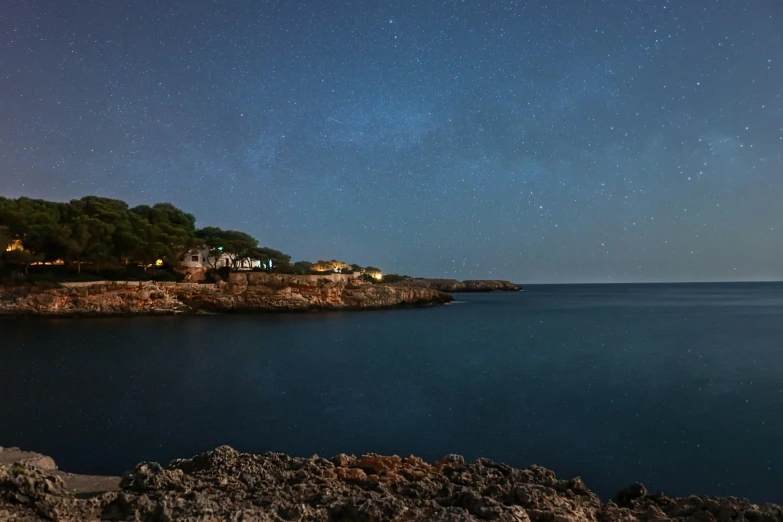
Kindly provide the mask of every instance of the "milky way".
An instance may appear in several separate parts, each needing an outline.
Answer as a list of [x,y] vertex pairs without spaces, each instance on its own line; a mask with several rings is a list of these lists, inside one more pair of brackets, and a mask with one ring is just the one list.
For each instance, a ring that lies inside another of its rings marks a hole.
[[456,1],[154,1],[4,0],[0,19],[0,194],[62,200],[93,194],[122,199],[132,204],[169,201],[199,217],[199,224],[241,229],[298,259],[339,259],[406,274],[462,278],[499,277],[521,282],[731,280],[783,279],[783,6],[778,0]]

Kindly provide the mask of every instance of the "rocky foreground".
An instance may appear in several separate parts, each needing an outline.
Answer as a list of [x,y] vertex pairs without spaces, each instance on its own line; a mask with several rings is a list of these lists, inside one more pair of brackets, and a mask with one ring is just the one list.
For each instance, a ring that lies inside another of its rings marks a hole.
[[322,458],[292,458],[283,454],[245,455],[225,446],[189,459],[176,459],[164,467],[155,463],[142,463],[114,482],[113,491],[86,493],[73,485],[75,476],[59,476],[29,457],[16,464],[0,458],[0,521],[56,520],[61,521],[124,520],[147,521],[191,520],[206,521],[464,521],[483,520],[537,522],[671,520],[710,522],[736,521],[761,522],[783,521],[783,510],[775,505],[756,506],[743,499],[698,497],[676,498],[649,494],[641,484],[635,484],[618,493],[614,500],[604,503],[578,478],[558,481],[553,472],[540,467],[517,469],[485,459],[466,464],[461,456],[451,455],[431,465],[416,457],[365,455],[359,458],[341,454],[329,460]]
[[427,306],[447,303],[454,299],[451,295],[437,289],[400,283],[392,284],[369,284],[353,278],[302,276],[248,272],[232,273],[229,280],[220,284],[174,283],[126,283],[72,284],[48,289],[26,286],[0,287],[0,315],[92,316],[140,314],[182,314],[244,312],[280,312],[391,308],[403,306]]

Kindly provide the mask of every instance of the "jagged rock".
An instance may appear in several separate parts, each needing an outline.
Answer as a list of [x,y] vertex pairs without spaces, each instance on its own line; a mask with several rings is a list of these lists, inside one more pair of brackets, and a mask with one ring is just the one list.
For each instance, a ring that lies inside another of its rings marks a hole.
[[72,498],[61,480],[37,468],[0,466],[0,520],[126,520],[149,521],[171,520],[338,521],[407,521],[420,520],[455,521],[590,522],[676,520],[684,522],[715,521],[783,522],[783,510],[777,505],[757,506],[744,499],[699,497],[675,498],[649,494],[641,484],[634,484],[619,492],[614,502],[602,503],[580,479],[558,480],[552,471],[536,466],[519,470],[484,458],[468,464],[459,455],[448,455],[432,465],[412,455],[406,458],[369,454],[359,457],[340,454],[329,460],[318,457],[295,458],[275,453],[260,455],[244,454],[226,446],[187,459],[177,459],[165,466],[154,463],[141,463],[123,477],[119,490],[88,499]]
[[648,492],[644,485],[638,482],[632,484],[621,490],[614,496],[614,501],[618,506],[630,508],[633,507],[633,501],[647,496]]
[[57,466],[52,458],[38,453],[23,451],[16,447],[4,448],[0,448],[0,465],[18,464],[22,466],[36,468],[49,471],[56,470]]
[[80,286],[66,286],[44,290],[28,286],[0,287],[0,315],[101,315],[254,312],[308,311],[317,310],[388,308],[402,306],[426,306],[446,303],[453,300],[451,295],[434,289],[403,284],[367,284],[352,278],[285,275],[249,272],[231,274],[228,282],[217,285],[163,283],[99,284]]

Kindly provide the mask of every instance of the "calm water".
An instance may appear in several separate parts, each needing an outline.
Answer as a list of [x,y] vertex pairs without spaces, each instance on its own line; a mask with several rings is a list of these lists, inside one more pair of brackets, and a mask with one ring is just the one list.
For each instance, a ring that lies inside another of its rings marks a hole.
[[227,444],[248,452],[279,451],[301,456],[370,452],[416,454],[433,461],[452,451],[472,459],[482,455],[520,467],[535,463],[554,469],[563,479],[578,475],[603,498],[636,479],[669,494],[740,495],[758,502],[783,502],[783,284],[608,286],[538,286],[520,294],[458,295],[464,303],[432,309],[314,315],[0,321],[0,445],[17,445],[52,455],[62,468],[76,472],[119,473],[141,460],[165,461]]

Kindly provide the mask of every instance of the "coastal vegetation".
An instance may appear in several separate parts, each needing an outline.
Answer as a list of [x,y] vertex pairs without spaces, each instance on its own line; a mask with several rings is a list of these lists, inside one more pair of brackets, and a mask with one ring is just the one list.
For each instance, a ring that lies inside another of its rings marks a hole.
[[[395,282],[408,277],[394,274],[383,275],[380,269],[335,261],[291,261],[291,256],[276,249],[260,245],[257,239],[244,232],[209,226],[197,229],[197,217],[168,202],[130,207],[125,201],[97,196],[87,196],[67,202],[57,202],[22,197],[15,199],[0,197],[0,283],[41,283],[63,281],[117,280],[148,280],[173,281],[184,278],[178,270],[186,253],[195,248],[208,250],[208,283],[237,269],[250,258],[268,262],[257,270],[290,274],[320,274],[327,272],[358,273],[369,282]],[[226,266],[217,267],[217,259],[223,259]]]

